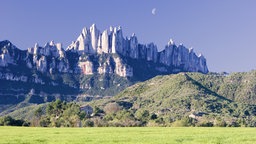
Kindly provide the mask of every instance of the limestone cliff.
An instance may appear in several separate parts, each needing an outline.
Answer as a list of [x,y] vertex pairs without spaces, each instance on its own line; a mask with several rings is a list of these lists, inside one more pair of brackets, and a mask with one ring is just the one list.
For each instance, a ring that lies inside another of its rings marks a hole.
[[[87,54],[89,55],[94,54],[98,54],[100,55],[104,53],[107,54],[118,54],[124,57],[140,60],[145,60],[151,62],[164,64],[165,66],[174,68],[169,73],[176,72],[184,71],[197,72],[208,73],[208,69],[207,67],[206,60],[201,54],[197,55],[194,53],[193,49],[188,49],[184,46],[182,44],[178,46],[171,40],[168,43],[164,50],[159,52],[157,47],[154,43],[144,44],[139,44],[137,37],[133,33],[131,37],[125,38],[123,36],[121,27],[112,27],[108,30],[104,30],[101,34],[94,23],[89,29],[84,28],[79,36],[75,42],[68,46],[67,51],[76,52],[80,54]],[[105,67],[111,66],[107,64],[103,66]],[[125,77],[129,75],[127,75],[121,75]],[[101,69],[100,71],[101,75],[102,73]],[[122,65],[119,66],[123,67]],[[115,72],[115,70],[112,71]]]
[[[171,39],[162,51],[158,51],[157,46],[153,43],[145,44],[141,44],[135,34],[130,37],[123,37],[122,27],[111,27],[101,33],[97,28],[94,23],[90,28],[83,28],[81,33],[76,40],[71,43],[65,51],[61,43],[54,43],[54,41],[47,43],[43,46],[36,44],[32,47],[25,50],[20,50],[9,41],[0,41],[0,80],[27,82],[35,83],[44,85],[60,85],[64,84],[70,87],[76,88],[83,87],[83,89],[90,88],[96,85],[94,75],[110,76],[114,79],[116,75],[127,80],[139,81],[143,81],[158,75],[168,74],[182,72],[195,72],[208,73],[207,65],[204,56],[200,54],[198,55],[191,49],[186,48],[183,44],[177,45]],[[110,82],[110,78],[105,81],[103,77],[102,83],[104,83],[101,87],[106,89],[109,83],[117,83],[114,81]],[[80,77],[86,77],[86,76],[90,77],[92,81],[88,82],[88,79],[80,80]],[[57,79],[62,79],[58,81]]]

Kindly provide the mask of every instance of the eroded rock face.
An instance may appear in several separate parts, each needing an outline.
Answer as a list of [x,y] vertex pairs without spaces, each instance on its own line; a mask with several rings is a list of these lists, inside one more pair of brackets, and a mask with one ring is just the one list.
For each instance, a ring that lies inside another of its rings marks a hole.
[[118,53],[122,54],[124,53],[123,50],[125,46],[124,45],[124,40],[121,27],[119,25],[118,29],[116,26],[114,29],[114,31],[112,35],[112,53]]
[[160,57],[159,59],[160,63],[170,66],[181,67],[179,68],[186,70],[184,71],[197,72],[208,73],[208,69],[206,64],[206,60],[201,54],[198,56],[194,53],[192,48],[190,49],[188,49],[181,44],[178,46],[176,46],[174,42],[171,39],[170,41],[163,51],[161,52],[160,53]]
[[133,68],[131,66],[127,65],[125,65],[119,57],[115,58],[114,57],[115,67],[115,72],[114,70],[115,74],[116,74],[123,77],[132,77],[133,75]]
[[41,47],[37,44],[35,44],[35,46],[31,48],[28,48],[27,53],[25,60],[26,62],[26,66],[31,69],[35,68],[39,71],[44,73],[47,72],[51,73],[51,74],[55,72],[65,73],[70,71],[69,62],[67,58],[66,57],[66,51],[62,48],[62,44],[60,43],[55,44],[54,41],[49,42],[51,43],[46,43],[44,47]]
[[47,71],[47,61],[45,56],[43,56],[38,60],[37,65],[38,66],[36,66],[38,71],[45,72]]
[[0,42],[0,67],[7,67],[11,64],[16,64],[17,62],[18,61],[22,59],[23,58],[21,53],[19,53],[20,50],[16,47],[9,41],[5,40],[7,41],[4,41]]
[[93,66],[92,62],[88,61],[84,61],[86,62],[79,62],[79,67],[81,68],[81,72],[86,75],[92,75],[94,73]]
[[96,53],[98,48],[98,40],[100,33],[101,32],[97,29],[95,24],[93,24],[90,28],[91,38],[91,42],[92,48],[91,53]]
[[100,47],[99,50],[100,48],[103,53],[109,53],[109,39],[108,32],[106,29],[102,34],[101,40],[102,38],[101,42],[102,42]]
[[[71,43],[65,51],[60,43],[55,44],[54,41],[47,43],[42,47],[37,44],[33,47],[29,48],[24,51],[18,49],[8,41],[2,41],[0,44],[1,47],[0,52],[0,67],[7,67],[10,65],[21,65],[30,69],[35,69],[43,73],[81,73],[86,75],[99,74],[116,74],[122,77],[134,77],[134,70],[139,71],[140,67],[136,61],[144,61],[143,65],[148,65],[147,69],[155,70],[158,73],[165,73],[163,74],[174,73],[183,71],[209,73],[208,72],[206,61],[203,55],[196,55],[192,49],[188,49],[183,44],[176,45],[173,40],[170,40],[163,51],[158,52],[157,46],[153,43],[145,44],[140,44],[134,33],[131,37],[123,38],[122,27],[112,27],[108,30],[105,30],[101,33],[97,28],[94,23],[89,29],[84,28],[78,37],[77,40]],[[129,62],[130,59],[134,62]],[[94,57],[92,59],[88,57]]]
[[173,40],[170,40],[164,50],[160,52],[158,52],[157,46],[153,43],[148,44],[144,45],[145,44],[139,44],[138,40],[134,33],[130,38],[124,38],[121,27],[112,27],[108,30],[104,30],[102,34],[97,28],[95,24],[90,27],[90,31],[83,29],[82,34],[78,37],[77,41],[73,42],[67,49],[70,50],[75,51],[79,53],[83,52],[87,54],[97,54],[108,53],[113,54],[117,53],[125,57],[128,57],[134,59],[143,59],[147,61],[151,61],[155,63],[160,63],[170,67],[174,67],[180,71],[186,71],[207,73],[208,69],[206,63],[206,59],[202,56],[198,56],[190,49],[188,49],[184,46],[182,44],[178,46],[175,44]]
[[152,61],[156,63],[157,61],[157,54],[158,56],[157,46],[152,43],[151,43],[147,45],[146,48],[146,60],[148,61]]
[[132,77],[133,75],[133,71],[132,67],[123,62],[121,58],[117,56],[109,55],[105,56],[107,57],[101,58],[101,57],[97,59],[98,64],[94,62],[90,59],[82,58],[81,57],[79,63],[79,67],[82,73],[86,75],[91,75],[96,73],[101,74],[114,74],[118,75],[122,77]]

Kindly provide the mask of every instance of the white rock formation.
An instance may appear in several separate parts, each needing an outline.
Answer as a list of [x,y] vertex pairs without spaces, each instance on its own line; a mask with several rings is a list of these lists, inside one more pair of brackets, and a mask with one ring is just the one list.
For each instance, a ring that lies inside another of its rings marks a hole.
[[104,31],[103,31],[101,39],[102,39],[101,41],[102,43],[102,47],[101,45],[102,48],[102,52],[107,53],[109,53],[109,40],[108,31],[106,30]]
[[138,47],[138,41],[136,36],[134,35],[136,34],[133,34],[129,41],[130,41],[130,57],[134,59],[138,59],[139,58]]
[[90,52],[90,53],[94,53],[97,52],[98,44],[98,40],[100,33],[101,32],[97,29],[95,24],[94,24],[90,27],[91,41],[92,48]]
[[123,33],[121,27],[112,27],[108,30],[106,30],[101,33],[94,23],[89,29],[84,28],[78,38],[68,46],[67,51],[63,50],[61,43],[54,43],[54,41],[48,42],[44,47],[40,47],[37,43],[34,47],[30,48],[25,52],[21,52],[21,50],[16,50],[10,42],[6,41],[5,47],[0,48],[0,66],[6,67],[10,64],[17,65],[18,60],[25,60],[25,66],[31,69],[35,68],[43,73],[48,72],[52,73],[56,72],[65,73],[78,73],[80,72],[84,74],[89,75],[96,73],[103,74],[116,74],[123,77],[132,77],[135,69],[126,62],[131,59],[142,60],[145,62],[149,61],[149,67],[152,63],[155,63],[154,70],[161,72],[168,73],[183,71],[198,72],[207,73],[208,69],[206,63],[206,59],[201,55],[196,55],[192,49],[188,49],[183,45],[181,44],[177,46],[171,38],[163,51],[158,52],[157,46],[153,43],[145,44],[140,44],[134,33],[131,37],[123,37]]
[[92,47],[91,39],[91,35],[90,30],[89,31],[86,27],[84,28],[83,28],[82,32],[74,43],[73,41],[72,43],[68,48],[68,50],[78,51],[80,53],[84,53],[82,52],[89,53],[94,53],[94,51]]
[[46,43],[44,47],[41,47],[36,43],[34,47],[30,48],[28,48],[28,53],[35,55],[39,55],[50,56],[57,58],[58,57],[65,57],[65,51],[62,47],[62,44],[60,43],[56,43],[55,45],[54,41],[49,42],[51,43]]
[[174,66],[181,69],[186,71],[197,72],[208,73],[208,69],[206,63],[206,59],[202,56],[197,56],[193,51],[193,49],[188,49],[181,44],[177,47],[173,41],[174,40],[170,40],[165,48],[160,54],[159,62],[166,65],[170,66]]
[[38,60],[37,65],[37,70],[42,72],[46,72],[47,70],[47,60],[45,56],[43,56]]
[[124,48],[123,44],[124,40],[121,27],[119,25],[118,29],[117,27],[115,27],[113,32],[112,35],[112,53],[114,53],[119,52],[117,53],[123,54],[123,48]]
[[6,47],[4,49],[3,47],[2,54],[0,56],[0,66],[7,67],[5,66],[9,66],[7,65],[13,62],[13,61]]

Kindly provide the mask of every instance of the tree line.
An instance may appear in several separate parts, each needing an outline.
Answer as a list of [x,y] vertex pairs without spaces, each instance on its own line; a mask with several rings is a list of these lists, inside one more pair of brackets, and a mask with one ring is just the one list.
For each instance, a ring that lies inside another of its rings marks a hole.
[[45,107],[40,107],[35,110],[33,118],[29,121],[19,119],[15,119],[10,116],[7,116],[0,118],[0,126],[22,126],[45,127],[126,127],[159,126],[174,126],[179,127],[183,126],[188,127],[214,127],[237,127],[241,126],[256,127],[256,119],[251,117],[243,118],[231,122],[229,121],[225,121],[222,117],[218,116],[211,120],[207,119],[199,120],[188,116],[180,117],[179,119],[173,120],[171,118],[167,117],[160,116],[147,110],[139,109],[138,110],[126,109],[119,105],[118,103],[114,102],[106,104],[103,108],[95,107],[93,108],[93,112],[89,113],[81,108],[80,105],[73,102],[68,103],[59,99],[50,103]]

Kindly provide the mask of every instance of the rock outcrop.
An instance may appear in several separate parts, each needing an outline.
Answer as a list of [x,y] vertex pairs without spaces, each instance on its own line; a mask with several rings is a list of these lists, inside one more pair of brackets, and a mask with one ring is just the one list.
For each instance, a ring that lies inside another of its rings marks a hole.
[[57,72],[69,72],[70,68],[69,67],[69,63],[67,58],[66,57],[66,51],[62,48],[62,44],[60,43],[55,44],[54,41],[49,42],[51,43],[46,43],[44,47],[41,47],[36,43],[34,47],[30,48],[28,48],[27,52],[27,56],[25,59],[27,67],[31,68],[35,68],[39,71],[45,73],[43,72],[48,72],[52,74],[52,73]]
[[[100,74],[115,74],[124,77],[131,77],[136,76],[133,71],[138,71],[139,67],[138,64],[142,64],[146,68],[151,70],[155,74],[159,74],[163,73],[165,74],[181,72],[195,72],[208,73],[208,70],[206,60],[203,55],[196,55],[192,49],[188,49],[181,44],[177,46],[172,40],[169,41],[164,50],[158,52],[157,46],[153,43],[145,44],[140,44],[137,37],[133,33],[131,37],[123,37],[122,27],[112,27],[108,30],[105,30],[101,33],[97,28],[94,23],[90,28],[84,28],[78,37],[77,40],[71,43],[65,51],[60,43],[55,44],[54,41],[47,43],[42,47],[37,44],[35,46],[23,51],[18,49],[8,41],[1,42],[0,61],[0,67],[7,67],[10,65],[21,65],[30,69],[34,69],[42,73],[75,73],[75,74],[79,73],[87,75]],[[136,63],[140,61],[144,63]]]
[[202,56],[204,55],[199,54],[199,56],[198,56],[194,53],[192,48],[188,49],[181,44],[178,46],[177,47],[173,41],[174,40],[170,40],[164,50],[160,52],[160,55],[159,62],[166,65],[171,66],[178,67],[187,71],[196,72],[208,73],[208,69],[206,63],[206,59]]
[[[188,49],[184,46],[182,44],[178,46],[171,40],[168,43],[164,50],[159,53],[157,47],[154,43],[146,44],[140,44],[135,34],[128,38],[124,38],[122,32],[122,27],[112,27],[108,30],[104,30],[101,34],[94,23],[89,29],[85,28],[82,30],[82,34],[80,34],[76,41],[71,44],[67,49],[67,51],[77,52],[79,54],[98,54],[100,55],[104,53],[107,54],[116,54],[133,59],[141,60],[145,60],[151,62],[163,64],[168,67],[172,67],[173,71],[169,72],[177,72],[184,71],[197,72],[208,73],[208,69],[207,67],[206,60],[201,54],[197,56],[193,51],[193,49]],[[101,64],[98,73],[102,74],[101,68],[111,66],[107,64],[103,66]],[[121,75],[125,77],[129,75],[127,75]],[[110,68],[102,68],[105,69],[112,69]],[[114,69],[113,72],[117,72]],[[119,75],[119,72],[115,73]]]
[[20,50],[9,41],[7,40],[0,42],[0,67],[7,67],[11,64],[13,65],[17,64],[18,61],[22,60],[23,57],[22,56],[24,52]]

